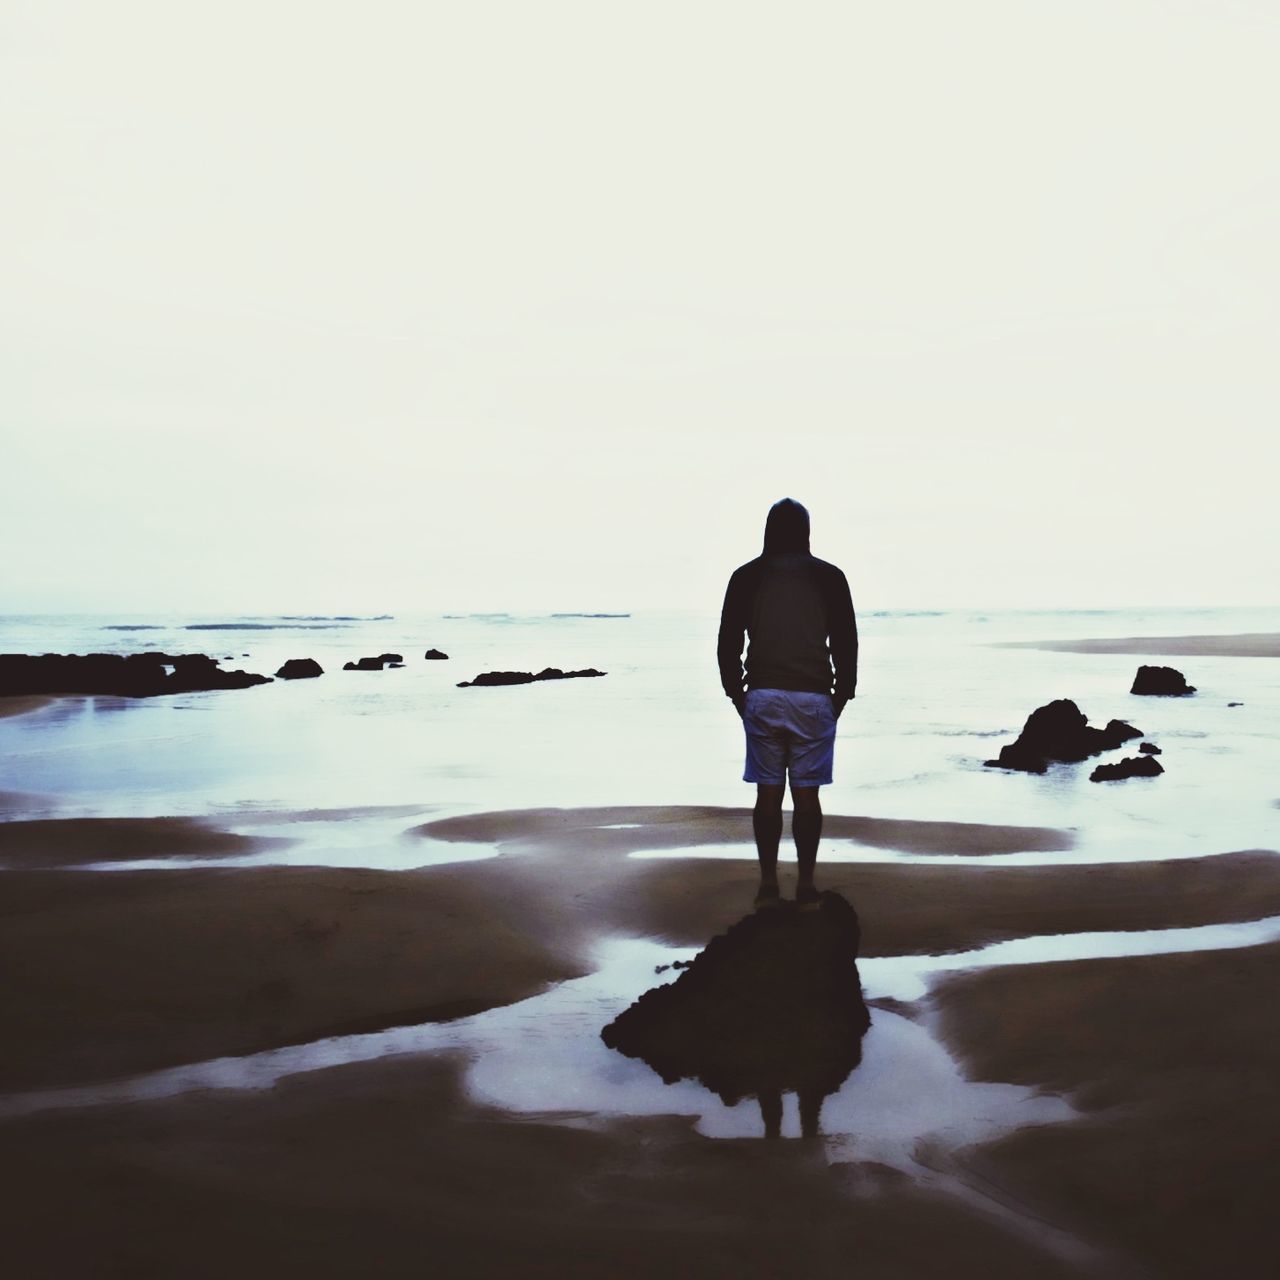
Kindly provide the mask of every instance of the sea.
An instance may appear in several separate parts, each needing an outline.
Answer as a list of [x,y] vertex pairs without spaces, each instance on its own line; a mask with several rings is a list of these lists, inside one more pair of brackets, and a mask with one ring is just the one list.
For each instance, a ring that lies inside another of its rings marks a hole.
[[[743,782],[742,726],[720,687],[715,655],[718,616],[707,612],[457,614],[444,611],[381,617],[51,615],[0,617],[0,653],[207,653],[225,667],[272,675],[288,658],[315,658],[324,675],[248,688],[136,699],[102,696],[64,697],[30,714],[0,719],[0,783],[5,817],[193,815],[249,833],[255,816],[300,814],[297,845],[250,859],[396,867],[463,856],[465,847],[400,840],[410,810],[431,817],[528,807],[750,805],[754,789]],[[1149,658],[1001,647],[1010,642],[1078,638],[1280,631],[1280,607],[1239,609],[1124,609],[1053,611],[882,611],[861,613],[858,693],[838,724],[834,783],[822,793],[826,812],[860,816],[1055,827],[1074,833],[1069,851],[994,855],[1001,860],[1040,862],[1183,857],[1277,844],[1280,746],[1280,660],[1236,657]],[[1095,724],[1127,719],[1161,749],[1162,777],[1092,784],[1091,763],[1054,765],[1042,777],[984,767],[1037,706],[1071,697]],[[1176,665],[1199,690],[1192,698],[1149,698],[1128,693],[1142,662]],[[500,687],[458,687],[484,670],[541,670],[602,669],[606,676]],[[823,857],[921,858],[824,839]],[[402,653],[404,667],[346,672],[344,662],[386,652]],[[357,810],[340,836],[324,811]],[[733,846],[700,850],[704,855],[742,856]],[[449,654],[446,661],[424,659],[431,647]]]

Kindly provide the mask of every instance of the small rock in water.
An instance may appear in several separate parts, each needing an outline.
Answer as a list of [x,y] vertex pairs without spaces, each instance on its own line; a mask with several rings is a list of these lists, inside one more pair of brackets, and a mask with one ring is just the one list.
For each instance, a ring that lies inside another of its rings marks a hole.
[[1165,772],[1159,762],[1149,755],[1123,758],[1120,762],[1098,765],[1090,775],[1090,781],[1095,782],[1121,780],[1136,777],[1155,777]]
[[323,669],[317,661],[311,658],[289,659],[277,670],[276,675],[283,679],[314,678],[323,674]]
[[1142,753],[1150,755],[1158,755],[1162,754],[1160,748],[1154,744],[1149,742],[1143,742],[1139,744],[1138,750]]
[[424,658],[428,660],[448,660],[448,654],[434,648],[432,648],[425,651]]
[[384,668],[385,656],[377,657],[362,657],[356,662],[349,661],[344,663],[343,670],[372,671],[380,671]]
[[1188,685],[1182,673],[1172,667],[1143,665],[1138,668],[1130,693],[1151,696],[1187,696],[1196,692],[1195,687]]
[[1228,708],[1238,707],[1244,705],[1242,702],[1232,701],[1227,704]]
[[608,674],[593,668],[567,672],[557,668],[545,668],[538,673],[507,671],[494,671],[482,673],[470,681],[458,682],[457,687],[515,685],[547,680],[553,680],[586,677],[597,677]]

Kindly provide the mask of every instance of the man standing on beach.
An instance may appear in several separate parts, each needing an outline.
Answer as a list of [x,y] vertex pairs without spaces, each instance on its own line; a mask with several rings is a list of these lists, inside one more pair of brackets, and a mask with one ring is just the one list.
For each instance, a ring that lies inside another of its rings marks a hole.
[[[792,828],[798,863],[797,905],[810,906],[819,900],[813,877],[823,820],[818,787],[831,783],[836,723],[847,702],[855,696],[858,642],[855,616],[847,581],[841,569],[809,554],[810,516],[802,505],[789,498],[775,503],[768,513],[762,554],[733,572],[724,599],[718,639],[718,660],[723,688],[743,720],[746,737],[745,781],[758,785],[752,822],[762,878],[755,905],[776,905],[780,900],[776,863],[782,828],[782,805],[789,774],[794,808]],[[749,639],[744,669],[742,657],[744,631]]]

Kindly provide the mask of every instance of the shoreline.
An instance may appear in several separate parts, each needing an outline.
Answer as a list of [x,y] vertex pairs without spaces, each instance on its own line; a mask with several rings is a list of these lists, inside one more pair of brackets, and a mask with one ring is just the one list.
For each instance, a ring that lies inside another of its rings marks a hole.
[[991,642],[990,647],[1044,650],[1069,653],[1147,656],[1220,657],[1280,657],[1280,632],[1195,635],[1109,637],[1053,640]]
[[[13,1040],[0,1079],[4,1091],[77,1083],[347,1033],[457,1016],[525,998],[553,983],[589,972],[595,944],[608,936],[647,937],[676,948],[703,945],[750,909],[757,879],[754,860],[627,857],[638,830],[601,830],[600,819],[637,810],[550,811],[540,832],[517,812],[436,820],[410,829],[425,836],[476,837],[476,823],[506,831],[497,857],[404,870],[279,865],[232,868],[194,861],[241,851],[245,838],[192,819],[63,819],[0,823],[11,869],[0,871],[6,901],[0,963],[25,979],[0,989],[0,1015]],[[1031,866],[820,863],[820,883],[854,901],[863,922],[862,957],[955,953],[1022,936],[1230,924],[1280,914],[1280,856],[1267,850],[1246,850],[1167,862]],[[85,862],[107,852],[119,859],[121,838],[194,859],[184,869],[79,870],[50,865],[51,849]],[[668,808],[652,835],[687,842],[691,826],[717,830],[726,818],[715,809],[683,822]],[[795,863],[782,862],[784,893],[789,893]],[[30,865],[14,866],[23,847]]]

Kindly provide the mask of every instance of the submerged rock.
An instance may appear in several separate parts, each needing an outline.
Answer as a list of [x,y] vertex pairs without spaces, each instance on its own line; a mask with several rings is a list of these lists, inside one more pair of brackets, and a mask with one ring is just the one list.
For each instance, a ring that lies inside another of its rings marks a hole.
[[[364,656],[357,661],[348,661],[343,665],[343,670],[374,671],[381,671],[388,662],[395,655]],[[390,665],[402,665],[404,664],[391,661]]]
[[1036,709],[1028,718],[1017,740],[1001,748],[997,759],[985,761],[986,766],[1038,773],[1044,773],[1049,762],[1077,762],[1142,736],[1141,731],[1126,722],[1113,719],[1102,729],[1088,725],[1086,716],[1071,699],[1059,699]]
[[309,658],[287,660],[276,672],[277,677],[285,679],[313,678],[323,674],[323,669],[316,660]]
[[1117,762],[1098,765],[1090,775],[1090,781],[1098,782],[1103,781],[1122,780],[1135,777],[1157,777],[1165,771],[1157,760],[1151,755],[1140,756],[1127,757]]
[[432,648],[425,651],[424,658],[428,660],[448,660],[448,654],[434,648]]
[[557,668],[545,668],[537,673],[506,671],[493,671],[482,673],[470,681],[458,682],[457,687],[512,685],[548,680],[603,676],[608,673],[592,668],[566,672]]
[[763,1100],[788,1089],[818,1100],[837,1089],[861,1060],[861,1042],[871,1020],[862,996],[856,961],[861,931],[855,909],[839,894],[825,892],[818,911],[801,911],[790,903],[749,915],[709,942],[675,982],[649,990],[600,1032],[605,1044],[627,1056],[643,1060],[669,1084],[684,1078],[696,1079],[730,1105],[753,1094]]
[[76,655],[46,654],[42,655],[0,654],[0,694],[62,693],[73,694],[106,694],[131,697],[143,697],[184,692],[244,688],[271,681],[271,677],[240,671],[223,671],[217,659],[203,654],[168,655],[160,651],[133,655],[102,654]]
[[1141,665],[1138,669],[1131,690],[1131,694],[1154,696],[1186,696],[1196,693],[1196,687],[1188,685],[1182,673],[1173,667]]

